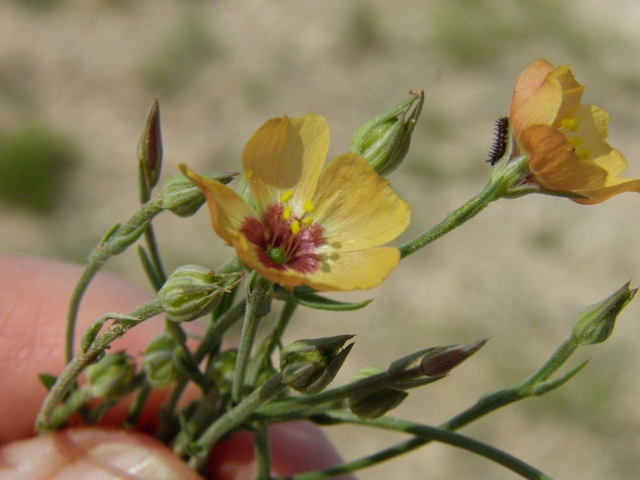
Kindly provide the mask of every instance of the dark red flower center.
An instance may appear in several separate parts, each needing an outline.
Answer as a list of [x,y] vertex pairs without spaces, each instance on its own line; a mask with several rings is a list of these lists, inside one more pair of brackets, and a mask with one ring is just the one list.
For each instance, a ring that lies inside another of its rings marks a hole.
[[318,223],[302,218],[298,218],[295,214],[285,215],[285,205],[279,202],[267,208],[263,215],[262,221],[256,218],[247,218],[239,231],[247,238],[247,240],[257,247],[258,255],[260,261],[264,267],[282,271],[290,269],[306,274],[314,272],[321,268],[321,255],[318,249],[327,243],[324,234],[324,230]]

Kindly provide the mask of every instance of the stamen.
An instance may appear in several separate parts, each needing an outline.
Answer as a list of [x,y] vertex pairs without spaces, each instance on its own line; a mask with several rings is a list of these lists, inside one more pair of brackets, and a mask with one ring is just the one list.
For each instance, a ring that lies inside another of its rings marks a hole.
[[560,121],[561,126],[573,132],[577,132],[579,125],[579,120],[576,118],[566,118]]
[[287,190],[281,197],[280,200],[284,203],[285,203],[290,200],[293,196],[293,192],[291,190]]
[[584,142],[584,138],[582,137],[571,137],[573,138],[568,138],[568,140],[572,147],[576,147],[583,144]]
[[307,227],[311,225],[313,222],[313,217],[305,217],[302,221],[303,225]]
[[284,220],[288,220],[290,219],[292,214],[293,208],[293,207],[289,205],[287,206],[286,206],[283,212],[283,216]]
[[294,220],[291,224],[291,230],[294,235],[296,235],[300,233],[301,228],[300,223],[298,220]]
[[311,212],[315,207],[312,201],[306,201],[304,204],[303,209],[304,207],[305,212]]
[[578,151],[576,151],[576,154],[580,160],[585,160],[589,159],[591,155],[589,151],[586,149],[582,149]]

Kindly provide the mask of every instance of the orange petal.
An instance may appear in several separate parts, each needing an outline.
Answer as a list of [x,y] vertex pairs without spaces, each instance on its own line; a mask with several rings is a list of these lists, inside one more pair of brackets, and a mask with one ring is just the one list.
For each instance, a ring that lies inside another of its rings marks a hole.
[[334,252],[323,254],[321,268],[314,272],[302,273],[289,268],[283,270],[267,267],[260,260],[260,249],[249,242],[241,234],[236,240],[234,245],[239,256],[246,265],[255,270],[268,280],[291,288],[299,285],[306,284],[319,291],[347,291],[373,288],[381,284],[400,260],[400,254],[398,249],[390,247],[381,247],[364,250],[348,252]]
[[537,124],[551,125],[555,118],[562,104],[562,86],[559,80],[549,81],[549,77],[554,71],[553,66],[544,60],[537,60],[524,70],[519,77],[516,84],[510,112],[510,120],[516,138],[520,138],[522,134],[528,127]]
[[607,174],[605,170],[587,161],[579,159],[567,139],[559,132],[551,127],[543,125],[534,125],[525,132],[521,140],[524,148],[531,157],[530,169],[543,186],[552,190],[572,192],[579,190],[583,187],[605,181]]
[[606,182],[606,185],[600,188],[585,190],[578,192],[589,197],[585,199],[571,199],[574,201],[581,204],[595,204],[600,203],[618,194],[628,192],[636,192],[640,193],[640,180],[631,178],[609,177]]
[[244,222],[246,218],[256,217],[256,213],[247,202],[244,201],[241,197],[228,187],[220,183],[198,175],[185,165],[178,165],[181,172],[191,180],[197,187],[201,189],[206,199],[210,209],[213,228],[218,235],[229,244],[233,244],[233,238],[239,234],[239,230]]
[[266,122],[253,136],[246,145],[242,159],[244,172],[258,209],[261,213],[270,205],[278,201],[281,195],[288,190],[292,190],[294,194],[292,201],[295,205],[302,203],[313,195],[320,173],[325,162],[329,144],[329,129],[326,120],[319,115],[312,114],[303,117],[290,119],[286,117],[272,119]]
[[312,213],[314,218],[325,230],[325,236],[330,244],[335,243],[331,248],[344,252],[365,249],[384,244],[396,238],[407,228],[410,220],[410,209],[407,203],[396,194],[388,181],[377,174],[364,158],[355,154],[344,154],[329,162],[322,172],[314,201],[316,208]]

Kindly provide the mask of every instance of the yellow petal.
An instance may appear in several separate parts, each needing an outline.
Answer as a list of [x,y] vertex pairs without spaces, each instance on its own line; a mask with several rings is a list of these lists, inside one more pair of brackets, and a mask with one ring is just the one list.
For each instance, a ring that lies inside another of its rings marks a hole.
[[556,81],[560,83],[562,94],[562,103],[557,115],[563,115],[565,111],[575,108],[579,105],[585,88],[577,82],[568,66],[556,67],[553,72],[548,76],[548,81]]
[[521,140],[524,148],[529,154],[531,158],[530,168],[532,172],[542,185],[551,190],[574,192],[585,186],[605,181],[607,174],[605,170],[587,161],[579,159],[569,141],[559,132],[551,127],[543,125],[534,125],[525,132]]
[[206,199],[211,212],[212,225],[216,233],[229,244],[233,244],[233,238],[237,236],[241,227],[247,218],[255,218],[256,214],[249,204],[232,190],[226,186],[220,183],[198,175],[185,165],[178,165],[181,172],[191,180],[197,187],[201,189]]
[[293,191],[292,204],[297,205],[302,197],[307,196],[302,203],[313,194],[329,147],[329,130],[326,120],[319,115],[314,114],[291,119],[285,117],[272,119],[266,122],[253,136],[246,145],[242,159],[244,172],[258,209],[261,213],[270,205],[278,201],[284,192],[289,190]]
[[577,192],[590,197],[586,199],[571,199],[574,201],[581,204],[596,204],[604,201],[618,194],[628,192],[636,192],[640,193],[640,180],[631,178],[609,177],[604,187]]
[[553,66],[544,60],[537,60],[524,70],[519,77],[516,84],[510,112],[510,118],[515,137],[520,138],[524,131],[531,126],[536,124],[551,125],[555,119],[562,104],[562,83],[557,79],[550,81],[548,77],[554,72]]
[[239,256],[246,265],[255,270],[268,280],[292,288],[299,285],[306,284],[319,291],[347,291],[373,288],[381,284],[400,260],[400,254],[397,249],[390,247],[382,247],[352,252],[326,254],[322,255],[321,264],[317,270],[310,272],[300,272],[287,267],[271,268],[265,265],[264,252],[247,240],[245,236],[241,235],[235,241],[234,245]]
[[377,174],[364,158],[355,154],[343,154],[330,162],[323,170],[313,202],[316,206],[313,217],[323,228],[330,248],[345,252],[375,247],[393,240],[407,228],[410,220],[410,209],[407,203],[396,194],[388,181]]

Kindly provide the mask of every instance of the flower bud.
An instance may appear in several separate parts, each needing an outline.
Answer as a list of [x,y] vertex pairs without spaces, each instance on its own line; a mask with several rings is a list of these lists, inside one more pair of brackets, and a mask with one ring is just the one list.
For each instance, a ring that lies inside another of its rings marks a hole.
[[152,104],[149,111],[146,124],[138,148],[138,158],[144,172],[147,185],[150,191],[157,183],[161,172],[163,151],[161,135],[159,105],[157,97]]
[[[162,186],[162,208],[170,211],[183,218],[188,217],[196,213],[206,200],[200,189],[193,184],[188,178],[181,174],[176,174],[165,181]],[[205,177],[227,185],[237,173],[226,172],[222,172],[210,175],[202,175]]]
[[[407,392],[390,387],[383,387],[378,390],[355,395],[349,398],[348,402],[350,410],[361,419],[371,419],[378,418],[399,405],[408,396]],[[387,372],[386,370],[376,367],[365,367],[356,373],[352,380],[354,382],[376,375]]]
[[452,369],[456,367],[478,351],[489,339],[483,339],[471,343],[448,346],[436,347],[424,356],[421,362],[421,374],[433,377],[443,376],[449,373]]
[[573,337],[582,345],[590,345],[603,342],[610,336],[613,331],[617,317],[626,305],[632,300],[638,289],[629,290],[629,282],[622,287],[606,299],[596,304],[590,306],[581,312],[574,325],[573,332]]
[[154,338],[147,347],[143,363],[143,369],[150,384],[155,388],[164,388],[169,386],[174,382],[177,377],[177,370],[172,359],[173,352],[176,346],[166,333],[162,333]]
[[112,354],[107,354],[96,364],[89,366],[86,371],[87,379],[90,386],[90,390],[93,397],[117,398],[127,393],[130,385],[135,373],[135,366],[132,358],[124,352],[119,352]]
[[[371,120],[360,127],[354,136],[351,143],[350,152],[363,156],[381,177],[391,173],[399,166],[406,155],[410,144],[411,136],[421,112],[424,101],[424,91],[419,94],[412,94],[412,98],[403,102]],[[419,101],[410,113],[411,108],[416,100]]]
[[219,303],[224,293],[234,288],[240,280],[239,274],[216,275],[214,271],[205,267],[196,265],[183,265],[171,274],[165,284],[158,293],[158,297],[169,319],[178,322],[192,321],[210,313]]
[[320,392],[332,381],[344,362],[352,347],[352,343],[343,348],[344,344],[354,336],[352,335],[342,335],[340,336],[296,341],[283,349],[280,355],[280,366],[284,383],[298,392],[310,395]]

